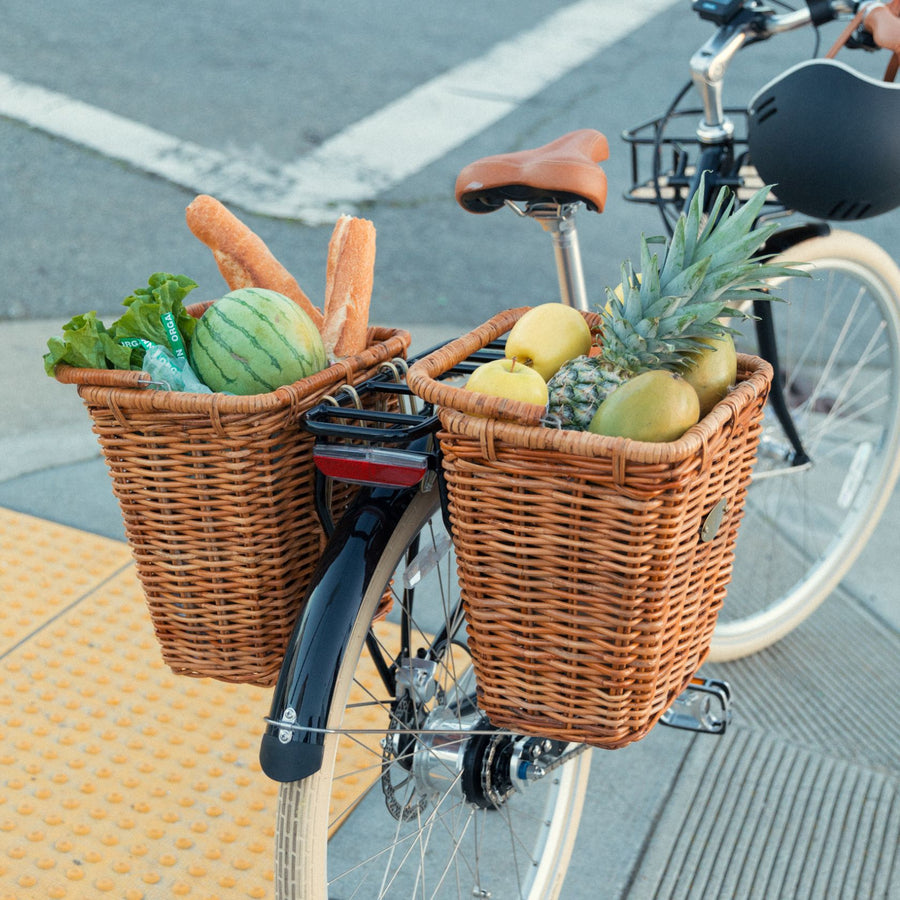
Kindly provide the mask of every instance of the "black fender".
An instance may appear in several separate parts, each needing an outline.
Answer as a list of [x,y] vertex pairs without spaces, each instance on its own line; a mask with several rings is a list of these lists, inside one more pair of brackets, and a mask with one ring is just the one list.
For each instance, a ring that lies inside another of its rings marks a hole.
[[324,749],[324,732],[337,676],[367,585],[400,519],[419,489],[362,488],[331,536],[308,591],[305,607],[292,634],[274,692],[266,729],[261,742],[260,763],[265,774],[276,782],[296,781],[314,774],[321,766]]

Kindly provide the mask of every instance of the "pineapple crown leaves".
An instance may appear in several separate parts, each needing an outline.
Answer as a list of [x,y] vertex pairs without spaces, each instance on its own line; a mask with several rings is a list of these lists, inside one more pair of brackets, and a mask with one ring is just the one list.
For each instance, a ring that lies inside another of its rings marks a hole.
[[[604,357],[618,367],[635,372],[648,368],[678,368],[678,358],[685,353],[698,353],[697,337],[723,334],[731,330],[715,320],[724,310],[720,301],[694,305],[688,310],[683,309],[683,296],[659,295],[658,272],[654,256],[652,265],[643,264],[649,277],[639,279],[629,261],[622,265],[622,298],[608,290],[609,304],[601,313],[602,320]],[[694,277],[702,279],[702,264]]]
[[[686,212],[679,217],[671,239],[641,237],[639,276],[629,259],[622,266],[621,296],[607,288],[607,308],[600,310],[604,357],[614,365],[637,371],[647,368],[679,368],[684,354],[698,354],[701,340],[736,332],[721,319],[751,316],[735,305],[758,299],[772,300],[767,279],[800,274],[798,270],[769,263],[770,256],[756,256],[778,225],[754,226],[766,199],[768,187],[756,192],[745,204],[738,208],[734,194],[724,188],[718,193],[704,221],[704,184],[703,180]],[[662,266],[651,245],[664,245]]]
[[663,285],[677,278],[686,261],[710,258],[706,279],[719,292],[731,291],[727,299],[776,299],[767,294],[763,297],[766,279],[800,274],[797,269],[769,264],[772,255],[756,255],[778,228],[776,222],[753,228],[769,193],[770,185],[759,189],[742,206],[737,207],[735,194],[725,186],[720,190],[703,224],[703,211],[705,203],[705,174],[686,214],[679,217],[666,253],[661,279]]

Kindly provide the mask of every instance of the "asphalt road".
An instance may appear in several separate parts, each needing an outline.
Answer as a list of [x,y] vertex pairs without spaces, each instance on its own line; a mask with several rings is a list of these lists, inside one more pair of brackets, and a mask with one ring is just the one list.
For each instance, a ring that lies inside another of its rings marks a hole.
[[[145,4],[98,1],[73,10],[60,0],[25,5],[2,1],[4,36],[0,42],[0,72],[14,83],[58,94],[226,158],[238,158],[261,176],[282,171],[429,82],[537,28],[559,11],[587,4],[548,5],[534,0],[400,4],[273,2],[252,10],[237,1]],[[692,14],[686,0],[624,4],[634,18],[653,7],[647,23],[599,51],[528,98],[514,98],[506,115],[353,208],[338,197],[324,225],[232,208],[261,235],[314,299],[321,299],[330,222],[346,209],[371,218],[379,231],[373,318],[379,322],[445,322],[465,329],[503,307],[556,298],[551,248],[538,227],[504,212],[488,217],[467,215],[454,204],[451,187],[461,166],[484,154],[538,145],[574,128],[596,127],[611,138],[610,199],[604,215],[582,214],[580,228],[585,268],[592,296],[617,280],[620,261],[637,253],[639,233],[660,231],[653,209],[621,200],[630,176],[628,154],[619,133],[661,111],[686,79],[689,55],[712,31]],[[59,318],[60,323],[88,308],[115,314],[121,300],[158,270],[188,273],[199,283],[196,299],[214,298],[225,288],[210,255],[185,227],[184,208],[198,191],[17,118],[0,116],[0,266],[7,275],[0,287],[0,319]],[[814,51],[812,31],[782,37],[744,52],[734,67],[728,102],[740,104],[777,72]],[[885,216],[860,229],[896,247],[900,217]],[[612,33],[622,17],[623,3],[596,2],[596,20]],[[497,71],[468,96],[510,94],[508,73]],[[530,49],[522,70],[548,71],[561,54],[550,44],[546,55]],[[86,125],[101,149],[107,141],[103,119]],[[397,159],[413,151],[397,137]],[[871,60],[856,52],[851,61],[872,68]]]

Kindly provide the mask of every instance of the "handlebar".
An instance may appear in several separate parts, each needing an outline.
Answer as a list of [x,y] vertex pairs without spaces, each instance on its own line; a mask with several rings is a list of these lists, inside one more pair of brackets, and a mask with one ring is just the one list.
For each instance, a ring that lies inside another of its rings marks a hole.
[[[805,8],[779,14],[761,10],[757,13],[757,25],[760,31],[759,40],[812,24],[819,25],[839,18],[843,15],[854,15],[862,4],[856,0],[820,0],[816,2],[806,1]],[[747,6],[754,7],[764,6],[763,4],[752,2]]]
[[[702,99],[704,116],[697,133],[702,143],[714,145],[731,140],[734,129],[724,110],[722,98],[722,86],[727,68],[737,52],[744,47],[808,25],[818,25],[847,15],[856,17],[855,23],[870,31],[877,46],[898,52],[900,45],[900,0],[888,4],[853,0],[807,0],[803,8],[778,14],[762,0],[744,0],[726,20],[713,19],[721,23],[715,34],[692,56],[690,63],[692,80]],[[693,6],[705,18],[702,7],[712,5],[701,2]]]

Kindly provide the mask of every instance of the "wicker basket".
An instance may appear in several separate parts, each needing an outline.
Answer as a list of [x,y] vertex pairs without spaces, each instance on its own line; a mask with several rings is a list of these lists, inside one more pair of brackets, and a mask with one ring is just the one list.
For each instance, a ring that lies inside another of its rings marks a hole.
[[[347,383],[359,384],[392,358],[405,356],[410,341],[407,331],[370,328],[368,349],[307,378],[267,394],[244,396],[181,393],[146,389],[143,372],[56,367],[57,380],[75,384],[91,415],[122,512],[126,532],[165,662],[175,673],[264,686],[274,684],[306,587],[326,540],[313,505],[312,437],[298,426],[303,412]],[[206,307],[198,304],[188,308],[195,317]]]
[[762,411],[772,374],[769,365],[756,357],[739,356],[739,385],[678,442],[652,444],[520,423],[539,420],[541,408],[484,397],[436,380],[460,361],[509,330],[525,309],[507,311],[414,365],[407,378],[412,391],[440,406],[441,443],[459,573],[482,709],[495,725],[555,739],[616,748],[643,737],[688,683],[705,658],[731,573],[734,546],[760,433]]

